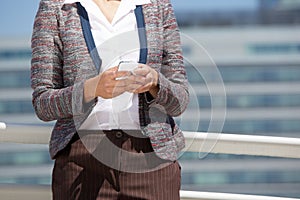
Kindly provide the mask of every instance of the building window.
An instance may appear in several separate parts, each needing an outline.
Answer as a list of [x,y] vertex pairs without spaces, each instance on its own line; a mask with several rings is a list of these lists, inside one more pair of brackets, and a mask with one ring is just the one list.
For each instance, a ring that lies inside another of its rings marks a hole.
[[0,50],[0,60],[4,60],[17,59],[30,59],[31,57],[31,50],[29,49],[20,49],[18,50],[14,49],[12,50]]
[[0,88],[29,88],[30,86],[30,71],[28,70],[25,70],[21,71],[1,71],[0,76]]
[[32,105],[31,100],[15,101],[7,101],[9,100],[3,101],[4,100],[0,101],[0,114],[18,114],[22,113],[23,114],[30,113],[34,113],[34,111]]
[[287,54],[296,53],[300,53],[300,52],[299,48],[300,44],[250,44],[249,47],[250,51],[255,54]]
[[[291,82],[300,81],[300,66],[218,66],[218,69],[225,84],[226,83],[234,83],[239,82],[243,83],[254,82]],[[213,82],[219,80],[215,71],[208,67],[202,66],[198,68],[187,65],[186,70],[188,79],[191,84],[205,84],[205,79],[210,81],[208,82]]]

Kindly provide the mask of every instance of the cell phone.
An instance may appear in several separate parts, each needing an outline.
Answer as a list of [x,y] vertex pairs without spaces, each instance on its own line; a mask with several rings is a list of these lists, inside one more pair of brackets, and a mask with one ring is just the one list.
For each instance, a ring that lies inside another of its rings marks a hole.
[[118,72],[119,71],[132,71],[136,68],[138,67],[138,63],[137,62],[127,61],[121,61],[119,64]]
[[[134,69],[138,67],[138,63],[137,62],[127,61],[121,61],[118,66],[118,71],[129,71],[133,74]],[[116,79],[116,80],[120,80],[128,78],[127,77],[126,75],[125,77],[121,77]]]

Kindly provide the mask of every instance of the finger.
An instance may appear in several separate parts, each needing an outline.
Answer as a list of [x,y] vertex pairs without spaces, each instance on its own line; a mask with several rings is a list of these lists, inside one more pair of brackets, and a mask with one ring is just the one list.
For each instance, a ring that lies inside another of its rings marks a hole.
[[151,68],[147,65],[143,64],[140,64],[138,67],[133,70],[133,73],[136,74],[144,76],[149,73],[151,72]]
[[151,86],[151,84],[147,84],[147,85],[142,86],[136,89],[135,92],[136,93],[143,93],[149,91],[149,90]]
[[126,91],[133,93],[137,93],[136,92],[140,87],[141,89],[141,85],[139,84],[132,84],[128,86],[127,85]]
[[117,71],[118,67],[116,66],[111,68],[110,68],[103,72],[103,73],[111,75],[114,75]]
[[119,95],[127,91],[127,85],[122,81],[115,81],[118,83],[112,88],[110,88],[112,96],[114,97]]
[[131,74],[131,72],[129,71],[116,71],[114,75],[114,79],[121,79],[128,78]]
[[118,66],[115,66],[110,68],[106,71],[117,71],[118,70]]
[[101,73],[100,76],[105,79],[114,79],[115,74],[117,69],[118,68],[114,67],[112,68],[111,68]]
[[145,64],[140,63],[138,66],[138,68],[148,68],[149,66]]
[[116,79],[117,83],[115,83],[119,86],[125,86],[135,84],[139,84],[137,85],[141,86],[146,84],[146,78],[141,76],[137,76],[132,75],[128,76],[119,78]]
[[144,85],[146,82],[146,78],[142,76],[132,75],[127,78],[128,84],[132,84],[137,83],[141,85]]
[[146,68],[135,68],[137,69],[133,70],[133,74],[137,76],[145,76],[150,73],[150,70]]
[[126,78],[123,78],[115,80],[115,87],[125,87],[129,84],[128,83]]
[[136,91],[135,89],[133,93],[136,94],[144,93],[148,91],[147,89],[136,89]]
[[101,90],[102,92],[100,93],[102,93],[101,97],[107,99],[112,98],[121,94],[124,92],[124,86],[123,88],[114,86],[108,86],[110,87],[105,87]]
[[147,84],[152,84],[154,79],[153,80],[153,76],[150,74],[149,74],[145,77],[143,78],[145,78],[144,81],[144,86],[149,85]]
[[131,72],[133,73],[133,74],[137,76],[147,76],[147,74],[149,74],[151,72],[150,69],[146,68],[137,68]]

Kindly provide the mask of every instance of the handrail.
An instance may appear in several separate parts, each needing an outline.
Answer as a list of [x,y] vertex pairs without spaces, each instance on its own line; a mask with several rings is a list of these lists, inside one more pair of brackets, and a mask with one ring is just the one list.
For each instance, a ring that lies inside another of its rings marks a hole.
[[48,144],[50,139],[50,135],[52,128],[51,126],[38,126],[12,125],[8,125],[7,124],[6,129],[0,129],[0,143],[11,143],[32,144]]
[[[265,156],[289,158],[300,158],[300,138],[294,138],[278,137],[266,136],[244,135],[237,134],[215,133],[189,132],[185,131],[184,135],[186,139],[186,148],[182,151],[197,152],[220,153],[223,154],[248,155]],[[53,127],[47,126],[9,126],[4,130],[0,130],[0,142],[12,143],[35,144],[48,144],[50,139],[50,133]],[[210,148],[203,148],[203,146],[210,146]]]
[[211,145],[208,153],[214,153],[242,155],[268,156],[272,157],[293,158],[300,158],[300,138],[277,137],[269,136],[246,135],[221,133],[212,133],[188,132],[184,132],[186,140],[186,151],[193,152],[205,152],[208,150],[202,148],[206,142]]
[[[221,153],[225,154],[248,155],[268,156],[290,158],[300,158],[300,138],[292,138],[248,135],[240,135],[220,133],[183,132],[186,139],[186,147],[183,151],[196,152]],[[9,126],[4,130],[0,128],[0,143],[12,143],[35,144],[48,144],[52,127],[46,126]],[[296,200],[291,198],[272,197],[248,195],[217,193],[186,191],[180,191],[181,200],[191,200],[195,199],[202,200]],[[207,149],[202,148],[206,144],[212,145]]]
[[194,199],[201,200],[296,200],[295,198],[291,198],[275,197],[264,196],[250,195],[233,194],[225,193],[217,193],[205,192],[185,191],[180,191],[180,194],[181,200],[196,200]]

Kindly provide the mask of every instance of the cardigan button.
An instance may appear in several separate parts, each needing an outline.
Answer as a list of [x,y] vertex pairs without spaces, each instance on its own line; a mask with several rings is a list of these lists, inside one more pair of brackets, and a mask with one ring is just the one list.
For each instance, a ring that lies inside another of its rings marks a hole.
[[123,133],[118,131],[115,135],[117,139],[118,138],[119,139],[123,137]]

